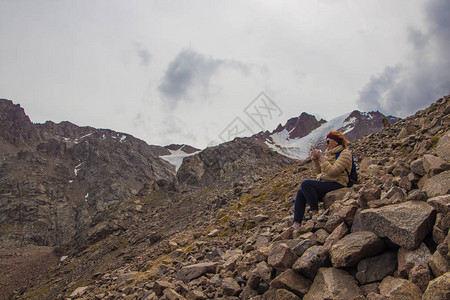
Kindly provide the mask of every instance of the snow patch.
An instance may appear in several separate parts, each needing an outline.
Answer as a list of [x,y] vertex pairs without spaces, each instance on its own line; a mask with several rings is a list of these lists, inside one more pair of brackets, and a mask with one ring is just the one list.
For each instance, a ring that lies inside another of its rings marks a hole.
[[183,149],[185,146],[184,144],[180,149],[176,150],[170,150],[169,148],[170,153],[169,155],[165,155],[161,156],[160,157],[176,167],[176,172],[179,169],[185,157],[188,157],[194,155],[201,151],[199,151],[189,154],[183,151]]
[[124,135],[122,135],[121,139],[120,137],[120,142],[123,143],[123,140],[124,142],[127,137]]
[[79,165],[75,166],[74,172],[76,177],[79,171],[81,166],[84,162],[80,163]]

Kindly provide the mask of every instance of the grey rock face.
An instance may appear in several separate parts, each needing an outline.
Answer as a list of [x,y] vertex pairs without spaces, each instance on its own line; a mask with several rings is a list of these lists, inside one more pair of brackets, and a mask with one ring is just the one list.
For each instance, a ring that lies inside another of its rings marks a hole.
[[386,252],[381,255],[361,260],[358,264],[358,272],[356,275],[356,277],[361,284],[364,284],[379,281],[389,275],[393,275],[395,270],[396,270],[397,264],[396,256],[395,252]]
[[362,293],[355,280],[352,276],[343,270],[332,268],[320,268],[310,289],[303,299],[305,300],[324,299],[333,299],[340,300],[353,299],[363,294]]
[[366,231],[362,231],[358,232],[352,233],[343,238],[332,246],[330,252],[332,265],[336,268],[355,266],[362,259],[382,253],[384,250],[384,242],[372,232]]
[[425,202],[417,201],[410,201],[404,203],[386,206],[379,208],[363,210],[360,215],[361,221],[365,229],[373,232],[380,237],[386,237],[399,246],[409,249],[415,249],[420,244],[427,234],[431,232],[435,215],[432,207]]

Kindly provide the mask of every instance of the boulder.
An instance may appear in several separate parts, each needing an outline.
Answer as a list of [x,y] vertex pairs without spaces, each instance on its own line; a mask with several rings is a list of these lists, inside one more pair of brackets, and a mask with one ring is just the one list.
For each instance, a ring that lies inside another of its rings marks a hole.
[[428,263],[431,257],[431,253],[425,244],[421,243],[419,247],[415,250],[411,250],[404,248],[400,248],[398,252],[398,258],[397,256],[398,264],[398,272],[401,277],[406,277],[410,270],[416,265],[420,264],[424,264],[428,265]]
[[166,299],[171,300],[185,300],[186,298],[178,293],[174,290],[170,288],[166,288],[163,293],[166,298]]
[[418,247],[423,240],[432,230],[434,219],[434,209],[428,204],[421,201],[407,201],[409,202],[385,206],[380,208],[368,209],[362,211],[360,215],[361,223],[365,229],[374,233],[380,237],[387,237],[394,243],[402,247],[409,249],[414,249]]
[[358,271],[355,277],[362,284],[380,281],[384,278],[389,275],[393,275],[396,268],[397,263],[396,256],[395,252],[386,252],[381,255],[364,259],[359,262],[357,266]]
[[435,150],[439,157],[440,157],[446,160],[446,161],[450,161],[450,131],[447,131],[439,140],[439,141]]
[[225,295],[230,296],[235,296],[239,295],[242,290],[238,283],[237,283],[235,279],[231,278],[224,278],[222,281],[222,289]]
[[345,223],[346,222],[342,222],[327,238],[323,246],[324,251],[329,251],[334,244],[341,239],[348,233],[348,229]]
[[363,294],[362,293],[355,280],[350,274],[343,270],[332,268],[320,268],[308,293],[304,296],[303,300],[330,299],[340,299],[344,300],[353,299]]
[[216,273],[216,268],[217,270],[218,263],[214,262],[210,263],[209,262],[205,263],[201,263],[187,266],[181,268],[178,273],[177,275],[177,279],[181,280],[186,283],[192,280],[204,275],[208,273]]
[[164,280],[158,280],[154,282],[153,287],[153,292],[158,296],[162,296],[164,292],[164,290],[169,288],[174,289],[175,289],[175,285],[174,284]]
[[427,194],[429,198],[436,197],[436,196],[445,195],[450,193],[450,170],[438,174],[438,175],[430,177],[425,183],[423,187],[423,189]]
[[278,289],[276,292],[276,300],[300,300],[302,299],[293,293],[285,289]]
[[427,173],[431,175],[435,175],[440,173],[445,170],[447,162],[443,159],[439,157],[433,155],[427,154],[425,154],[423,158],[423,165],[426,172]]
[[420,158],[411,162],[410,167],[411,171],[418,175],[423,176],[427,173],[425,170],[424,165],[424,161],[423,157]]
[[444,213],[442,214],[448,215],[450,212],[450,195],[442,195],[444,196],[439,196],[428,199],[427,202],[429,204],[439,212]]
[[292,252],[291,248],[286,244],[285,243],[281,243],[279,244],[275,244],[271,247],[268,258],[268,263],[270,266],[280,270],[284,270],[291,267],[292,265],[298,258],[296,254]]
[[399,299],[418,300],[422,300],[422,292],[419,287],[407,280],[399,278],[395,278],[391,276],[388,276],[381,282],[379,287],[381,294],[389,299]]
[[417,264],[409,271],[408,276],[409,280],[414,284],[418,286],[423,292],[425,291],[431,279],[431,273],[428,264]]
[[351,233],[340,240],[333,245],[330,251],[332,265],[336,268],[343,267],[349,267],[357,265],[362,259],[380,254],[384,251],[384,242],[372,232],[366,231],[361,231],[359,232]]
[[301,256],[302,256],[305,251],[309,248],[315,245],[315,242],[309,239],[304,239],[299,242],[298,242],[296,246],[292,249],[295,254],[300,257]]
[[350,189],[348,188],[343,188],[329,192],[325,195],[323,199],[324,207],[326,209],[330,207],[335,201],[339,200],[343,200],[345,195],[349,192]]
[[311,281],[291,269],[288,269],[282,273],[273,280],[270,285],[272,288],[279,289],[285,289],[293,293],[301,298],[307,293],[311,285]]
[[202,292],[198,290],[190,290],[186,295],[186,299],[189,300],[203,300],[207,299],[206,295]]
[[311,279],[315,277],[319,268],[327,266],[329,262],[328,252],[323,249],[323,246],[312,246],[311,248],[307,249],[299,259],[293,264],[292,269],[297,272]]
[[446,299],[450,299],[450,272],[447,272],[441,276],[431,281],[430,282],[426,290],[423,295],[422,300],[427,300]]
[[437,277],[441,276],[447,272],[450,271],[449,269],[449,265],[448,261],[439,251],[435,251],[433,255],[431,257],[429,261],[429,265],[435,277]]

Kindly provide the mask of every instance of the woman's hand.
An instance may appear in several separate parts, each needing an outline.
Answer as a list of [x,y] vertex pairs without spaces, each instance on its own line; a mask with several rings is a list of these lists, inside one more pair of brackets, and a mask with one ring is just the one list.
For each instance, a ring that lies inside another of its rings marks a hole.
[[311,150],[311,158],[313,161],[317,161],[321,158],[322,154],[323,153],[319,150],[314,148],[314,149]]

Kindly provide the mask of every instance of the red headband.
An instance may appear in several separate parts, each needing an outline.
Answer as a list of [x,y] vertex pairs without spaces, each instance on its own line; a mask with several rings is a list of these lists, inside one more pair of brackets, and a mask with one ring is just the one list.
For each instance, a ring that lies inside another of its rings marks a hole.
[[339,139],[339,137],[335,135],[330,132],[326,137],[327,138],[332,139],[338,143],[339,144],[341,144],[342,141],[340,137]]

